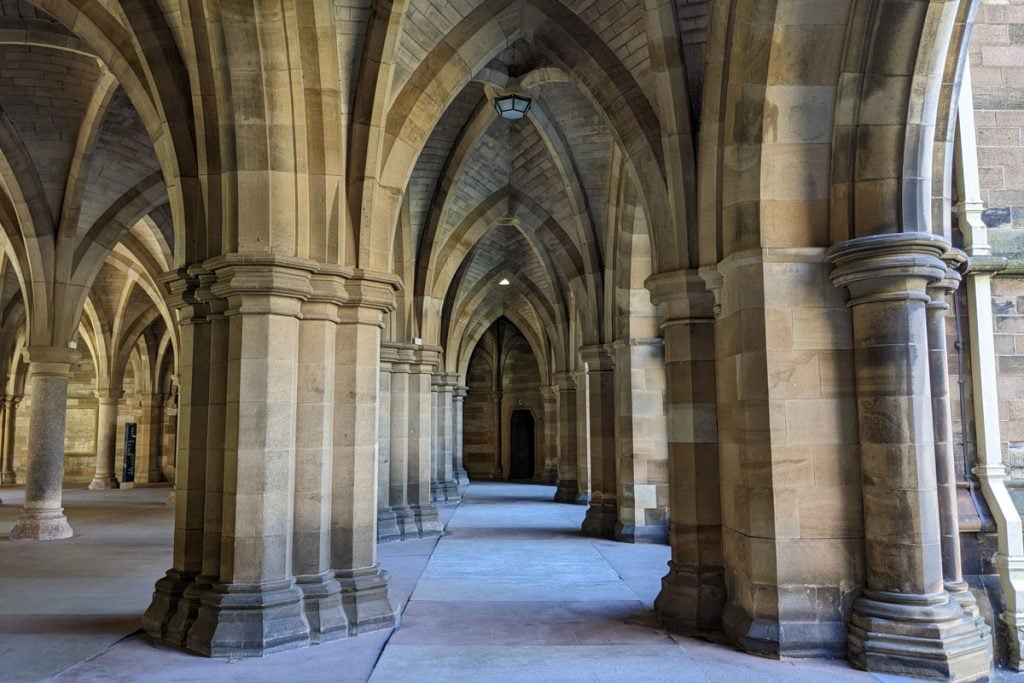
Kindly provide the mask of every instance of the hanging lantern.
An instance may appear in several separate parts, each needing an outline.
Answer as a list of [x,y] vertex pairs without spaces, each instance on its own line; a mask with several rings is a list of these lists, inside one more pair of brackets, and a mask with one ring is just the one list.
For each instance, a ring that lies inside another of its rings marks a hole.
[[498,115],[502,118],[508,120],[519,120],[523,118],[529,110],[532,102],[530,98],[517,94],[510,94],[497,97],[494,101],[494,105]]

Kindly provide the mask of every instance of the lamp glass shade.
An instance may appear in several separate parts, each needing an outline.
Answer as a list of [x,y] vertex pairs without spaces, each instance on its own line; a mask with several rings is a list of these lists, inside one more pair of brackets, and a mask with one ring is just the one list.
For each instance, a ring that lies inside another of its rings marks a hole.
[[529,110],[532,103],[531,98],[516,94],[511,94],[498,97],[494,100],[494,104],[496,111],[501,118],[508,120],[519,120],[523,118]]

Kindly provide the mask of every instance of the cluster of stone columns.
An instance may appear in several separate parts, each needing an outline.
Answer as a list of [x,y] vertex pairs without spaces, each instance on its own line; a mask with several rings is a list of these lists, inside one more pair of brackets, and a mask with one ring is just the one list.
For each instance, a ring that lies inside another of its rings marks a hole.
[[866,552],[866,579],[863,591],[854,603],[849,631],[849,654],[853,661],[865,669],[958,679],[984,676],[990,671],[992,652],[991,636],[966,590],[959,570],[959,537],[953,475],[944,317],[945,299],[960,281],[955,268],[963,259],[945,241],[929,233],[902,233],[858,238],[831,248],[834,284],[849,289],[854,338]]
[[393,626],[394,615],[387,598],[387,578],[376,563],[377,509],[378,365],[383,314],[392,308],[397,282],[389,276],[354,273],[294,259],[234,256],[215,259],[188,270],[170,282],[180,314],[181,334],[179,429],[176,487],[177,505],[173,567],[157,583],[143,628],[156,640],[210,656],[249,656]]
[[456,479],[454,435],[457,418],[455,416],[454,393],[458,386],[458,374],[438,372],[432,375],[431,393],[433,412],[432,467],[433,471],[431,487],[433,501],[440,502],[456,502],[461,499],[459,484]]
[[435,469],[432,465],[431,448],[434,442],[434,414],[432,402],[432,374],[439,356],[438,350],[417,345],[384,342],[381,346],[381,412],[378,425],[378,468],[381,480],[378,490],[378,541],[402,540],[439,535],[442,529],[438,514],[431,497]]

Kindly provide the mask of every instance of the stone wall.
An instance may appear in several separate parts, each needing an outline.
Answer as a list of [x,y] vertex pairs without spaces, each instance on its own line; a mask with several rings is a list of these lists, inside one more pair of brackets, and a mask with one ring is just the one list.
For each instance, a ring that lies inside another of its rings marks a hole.
[[467,393],[464,404],[463,451],[464,465],[471,479],[488,479],[494,462],[496,446],[494,430],[495,422],[491,362],[489,356],[478,349],[470,363],[467,378]]
[[[95,473],[96,423],[96,411],[97,401],[95,397],[96,377],[91,357],[85,351],[71,368],[68,387],[68,408],[66,418],[64,471],[66,484],[87,484]],[[24,482],[27,453],[29,418],[31,410],[31,382],[27,382],[25,397],[18,406],[15,430],[15,468],[18,482]],[[79,340],[79,349],[85,345]]]
[[[1024,67],[1024,0],[983,0],[979,8],[970,51],[971,57],[981,190],[981,197],[985,205],[983,219],[988,228],[998,231],[990,236],[995,246],[1004,251],[1009,247],[1002,242],[1006,239],[1017,240],[1014,235],[1003,234],[1004,230],[1024,228]],[[1013,246],[1013,253],[1023,253],[1019,247]]]

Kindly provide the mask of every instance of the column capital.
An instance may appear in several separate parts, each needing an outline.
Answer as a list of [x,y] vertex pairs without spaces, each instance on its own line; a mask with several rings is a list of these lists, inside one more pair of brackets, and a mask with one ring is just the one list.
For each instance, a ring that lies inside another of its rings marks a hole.
[[107,387],[99,389],[95,392],[97,400],[101,403],[118,403],[124,394],[122,390]]
[[581,346],[579,350],[582,358],[587,364],[589,372],[598,372],[609,371],[614,368],[614,360],[608,344],[595,344],[593,345]]
[[928,233],[913,232],[878,235],[857,238],[835,245],[826,252],[826,257],[835,266],[831,276],[834,285],[847,287],[851,295],[850,306],[873,302],[914,299],[926,302],[930,300],[926,292],[928,286],[941,280],[946,276],[947,266],[941,259],[950,251],[950,243],[939,236]]
[[421,373],[429,373],[433,375],[435,367],[439,366],[443,349],[439,346],[412,346],[412,358],[410,364],[411,371]]
[[468,387],[460,385],[455,385],[453,392],[453,400],[458,401],[463,401],[468,393]]
[[927,307],[932,308],[948,309],[949,305],[946,301],[946,296],[955,292],[959,287],[962,280],[961,271],[968,259],[962,250],[952,248],[943,258],[946,268],[945,276],[940,280],[929,285],[927,290],[931,299]]
[[564,371],[565,372],[554,372],[553,379],[561,392],[576,390],[576,377],[574,372]]
[[552,403],[557,402],[560,388],[557,384],[553,385],[542,385],[540,388],[541,397],[543,403]]
[[30,375],[44,375],[67,376],[71,366],[82,356],[80,351],[66,347],[32,346],[25,350],[25,359],[29,366],[28,371]]
[[313,292],[310,280],[313,273],[308,264],[299,260],[278,257],[262,254],[243,254],[237,253],[218,256],[203,263],[216,277],[210,288],[211,293],[228,301],[227,315],[246,314],[265,314],[300,317],[302,304],[311,297]]
[[[644,285],[650,291],[652,303],[661,307],[666,325],[674,321],[713,321],[716,298],[704,276],[704,272],[691,269],[685,269],[655,274],[647,278]],[[712,269],[718,277],[718,286],[721,287],[721,278],[716,269]]]

